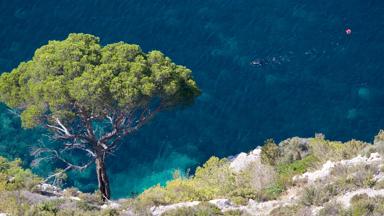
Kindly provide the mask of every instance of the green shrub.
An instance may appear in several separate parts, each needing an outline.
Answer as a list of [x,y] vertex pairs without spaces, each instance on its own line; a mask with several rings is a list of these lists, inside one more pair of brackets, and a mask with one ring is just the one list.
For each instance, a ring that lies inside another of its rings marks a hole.
[[245,187],[243,186],[249,187],[256,191],[259,191],[268,187],[269,187],[275,183],[277,179],[277,173],[274,167],[269,165],[263,164],[258,161],[257,161],[250,164],[236,176],[236,181],[237,187]]
[[261,159],[261,162],[264,164],[272,165],[272,166],[276,164],[277,160],[278,159],[280,155],[280,151],[278,145],[277,146],[273,139],[269,139],[265,141],[263,146],[262,146],[260,155]]
[[76,188],[72,187],[70,188],[68,188],[64,189],[63,194],[66,197],[75,197],[80,195],[80,191]]
[[382,155],[384,155],[384,130],[380,130],[380,132],[375,136],[374,140],[374,144],[373,146],[374,152],[377,152],[381,154]]
[[289,216],[298,215],[299,212],[302,207],[303,206],[295,205],[286,205],[284,206],[280,206],[276,208],[275,208],[271,211],[269,215],[272,216]]
[[241,211],[242,210],[228,210],[230,211],[225,211],[223,215],[226,216],[248,216],[250,215],[246,213]]
[[57,216],[60,210],[60,205],[64,203],[64,200],[60,200],[56,199],[54,200],[50,200],[43,202],[31,207],[26,215],[48,216]]
[[353,216],[364,215],[384,215],[384,197],[369,197],[369,196],[365,194],[360,194],[362,195],[357,195],[352,198],[351,201],[351,206],[349,210],[352,214]]
[[30,190],[40,182],[41,182],[41,178],[40,178],[35,175],[29,170],[21,168],[21,160],[18,159],[13,161],[8,161],[4,158],[0,156],[0,192],[3,191],[10,191],[23,189]]
[[312,138],[314,139],[310,139],[309,145],[310,147],[310,151],[315,157],[319,159],[319,162],[323,163],[329,160],[334,161],[342,159],[343,143],[339,142],[335,142],[317,138]]
[[260,161],[255,161],[250,164],[244,169],[239,173],[236,174],[235,179],[235,188],[227,194],[231,199],[239,201],[242,200],[241,204],[242,203],[246,202],[250,199],[261,201],[262,200],[269,200],[275,198],[280,192],[278,188],[276,188],[277,184],[276,182],[278,178],[275,168],[269,165],[260,163]]
[[378,167],[371,165],[364,165],[346,166],[341,165],[334,167],[331,173],[333,180],[339,187],[344,189],[345,191],[359,188],[363,188],[374,187],[376,183],[373,178],[375,173],[379,171]]
[[100,205],[104,204],[103,200],[100,198],[102,197],[99,191],[95,191],[94,193],[86,193],[71,191],[68,193],[73,193],[77,194],[77,198],[78,197],[82,200],[88,203],[91,203],[96,205]]
[[233,196],[235,197],[231,197],[230,200],[233,204],[240,206],[242,205],[243,206],[248,204],[248,199],[244,197],[240,196]]
[[247,200],[251,199],[256,200],[260,200],[261,196],[260,192],[253,190],[253,189],[246,186],[245,187],[241,187],[237,188],[230,192],[227,196],[228,197],[231,199],[239,199],[239,197]]
[[284,190],[284,186],[283,185],[278,183],[274,183],[274,184],[262,190],[263,197],[262,197],[258,200],[265,200],[263,201],[277,199],[281,194]]
[[374,145],[381,143],[379,142],[384,142],[384,130],[382,130],[384,129],[380,130],[378,134],[374,137]]
[[363,149],[368,146],[368,144],[363,142],[359,141],[353,139],[353,140],[347,142],[342,145],[344,145],[342,149],[342,155],[343,159],[349,159],[357,156],[358,155],[363,153]]
[[298,160],[288,164],[280,164],[276,167],[278,174],[278,183],[281,187],[286,188],[291,185],[292,185],[292,180],[293,176],[304,173],[312,167],[317,163],[318,159],[313,155],[309,155],[302,159],[303,160]]
[[344,143],[336,141],[330,141],[322,139],[316,138],[312,138],[310,141],[310,152],[323,163],[329,160],[334,161],[338,161],[344,159],[349,159],[355,157],[359,155],[364,155],[372,145],[361,141],[356,140],[352,140]]
[[307,140],[301,138],[295,137],[282,141],[279,145],[280,156],[278,160],[278,163],[292,163],[293,161],[300,160],[307,156],[309,154],[310,154],[309,148],[309,144]]
[[301,160],[298,160],[291,163],[285,164],[280,164],[277,166],[277,170],[280,176],[281,175],[290,175],[290,176],[304,173],[305,172],[315,163],[316,163],[318,159],[313,155],[309,155]]
[[332,198],[339,194],[341,192],[337,186],[337,185],[332,184],[328,184],[324,185],[322,184],[318,184],[320,185],[311,185],[305,188],[304,188],[303,192],[300,197],[300,201],[303,205],[307,206],[311,206],[313,205],[317,206],[321,206]]
[[185,207],[179,208],[165,212],[165,213],[161,215],[165,216],[215,216],[224,215],[219,208],[214,205],[207,202],[203,202],[198,205],[193,207]]
[[341,204],[333,202],[329,202],[324,205],[324,208],[323,208],[319,211],[318,216],[350,216],[351,214],[346,210],[344,208]]
[[344,206],[340,205],[339,203],[329,202],[325,204],[324,208],[319,211],[319,216],[338,215],[345,216],[355,216],[384,215],[384,197],[370,197],[365,194],[360,194],[354,196],[351,200],[351,205],[348,209],[344,209]]
[[0,206],[0,212],[6,213],[10,215],[24,215],[24,211],[25,213],[30,207],[30,206],[26,199],[22,196],[21,196],[19,192],[14,192],[2,191],[4,192],[0,192],[0,201],[1,199]]
[[141,202],[141,206],[158,205],[162,205],[180,202],[196,200],[203,201],[211,200],[212,199],[222,197],[228,194],[236,188],[235,181],[235,175],[229,167],[228,159],[220,159],[216,157],[212,157],[201,167],[197,168],[194,176],[187,178],[178,178],[167,182],[165,187],[158,185],[143,192],[137,199]]

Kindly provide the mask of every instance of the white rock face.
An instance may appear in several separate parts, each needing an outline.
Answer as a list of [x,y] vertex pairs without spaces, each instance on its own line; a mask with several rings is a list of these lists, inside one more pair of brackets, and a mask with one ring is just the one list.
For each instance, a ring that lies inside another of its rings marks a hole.
[[338,165],[352,166],[359,165],[365,165],[378,164],[383,162],[383,159],[379,153],[373,153],[368,157],[364,157],[360,155],[354,158],[347,160],[343,160],[336,162],[328,161],[324,164],[320,170],[318,170],[311,172],[307,172],[301,175],[293,177],[294,181],[306,179],[308,183],[312,183],[316,181],[316,180],[320,180],[325,178],[329,176],[333,168]]
[[121,205],[118,203],[111,201],[107,202],[107,203],[102,205],[101,208],[102,209],[116,209],[120,207]]
[[261,147],[259,147],[254,150],[247,154],[248,153],[241,153],[232,158],[229,159],[231,160],[230,167],[236,172],[238,172],[244,169],[250,164],[253,162],[257,162],[261,160],[260,159]]
[[349,192],[343,195],[336,198],[336,202],[340,203],[343,207],[347,208],[350,207],[351,203],[350,203],[352,198],[356,195],[365,194],[367,194],[369,197],[384,196],[384,189],[379,190],[375,190],[371,188],[364,188],[351,192]]
[[320,170],[317,170],[313,172],[307,172],[303,174],[298,176],[294,176],[293,179],[295,181],[303,179],[305,179],[309,182],[307,183],[312,183],[317,180],[319,179],[323,179],[330,175],[331,170],[335,167],[335,163],[330,161],[327,161],[322,167]]

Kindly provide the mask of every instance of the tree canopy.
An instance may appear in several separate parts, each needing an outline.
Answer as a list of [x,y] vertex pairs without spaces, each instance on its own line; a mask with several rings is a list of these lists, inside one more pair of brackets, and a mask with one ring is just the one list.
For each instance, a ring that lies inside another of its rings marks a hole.
[[137,45],[120,42],[102,46],[98,37],[87,34],[70,34],[64,41],[52,41],[36,50],[32,60],[20,63],[18,67],[0,76],[0,100],[10,107],[20,109],[23,127],[29,128],[34,127],[44,122],[52,121],[52,118],[58,118],[69,123],[76,119],[79,110],[90,114],[94,117],[102,119],[106,118],[110,113],[121,112],[128,113],[160,102],[165,107],[191,103],[200,92],[191,74],[191,70],[183,66],[174,63],[161,52],[156,50],[146,53]]

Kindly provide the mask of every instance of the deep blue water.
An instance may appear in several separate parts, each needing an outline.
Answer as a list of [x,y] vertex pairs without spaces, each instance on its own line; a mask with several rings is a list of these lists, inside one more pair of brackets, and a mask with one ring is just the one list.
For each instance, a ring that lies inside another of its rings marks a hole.
[[[62,0],[58,1],[44,0],[0,0],[0,71],[9,71],[21,61],[30,59],[35,49],[53,39],[64,39],[70,32],[81,32],[95,34],[101,38],[103,44],[121,41],[140,44],[144,50],[160,49],[178,63],[191,68],[203,92],[194,105],[186,109],[167,112],[160,115],[138,133],[126,140],[122,148],[109,161],[113,197],[122,197],[171,178],[173,169],[192,169],[212,155],[225,156],[252,149],[270,137],[280,140],[292,136],[312,136],[317,132],[321,132],[331,139],[346,140],[354,138],[370,141],[380,128],[384,128],[384,0],[348,0],[326,1],[288,0],[137,0]],[[0,111],[0,154],[10,157],[18,156],[29,162],[28,152],[31,146],[39,142],[41,137],[39,131],[21,131],[18,120],[2,107]],[[77,175],[69,183],[86,190],[95,190],[95,179],[92,169],[81,175]],[[350,36],[345,33],[346,28],[353,30]]]

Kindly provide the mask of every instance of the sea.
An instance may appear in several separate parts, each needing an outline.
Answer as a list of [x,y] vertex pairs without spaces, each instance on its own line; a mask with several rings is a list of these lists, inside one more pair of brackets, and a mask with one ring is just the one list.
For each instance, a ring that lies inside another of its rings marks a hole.
[[[309,137],[322,132],[328,139],[346,141],[352,138],[370,142],[380,129],[384,128],[384,0],[337,0],[333,1],[311,0],[50,0],[0,0],[0,72],[9,72],[21,62],[31,59],[35,50],[50,40],[64,40],[69,33],[89,33],[100,37],[102,45],[122,41],[140,45],[144,51],[161,50],[175,62],[190,68],[203,94],[189,107],[173,109],[160,114],[138,132],[124,140],[119,150],[109,157],[107,163],[113,198],[133,196],[156,184],[162,184],[171,179],[175,170],[192,173],[194,169],[212,156],[224,157],[251,150],[263,144],[264,140],[272,137],[277,142],[293,136]],[[41,129],[21,130],[19,118],[4,105],[0,105],[0,155],[10,159],[21,158],[25,167],[30,167],[38,174],[47,175],[52,171],[51,167],[31,167],[32,158],[30,150],[46,141],[46,133]],[[93,191],[98,187],[93,168],[80,173],[71,173],[64,186],[73,186],[85,191]]]

